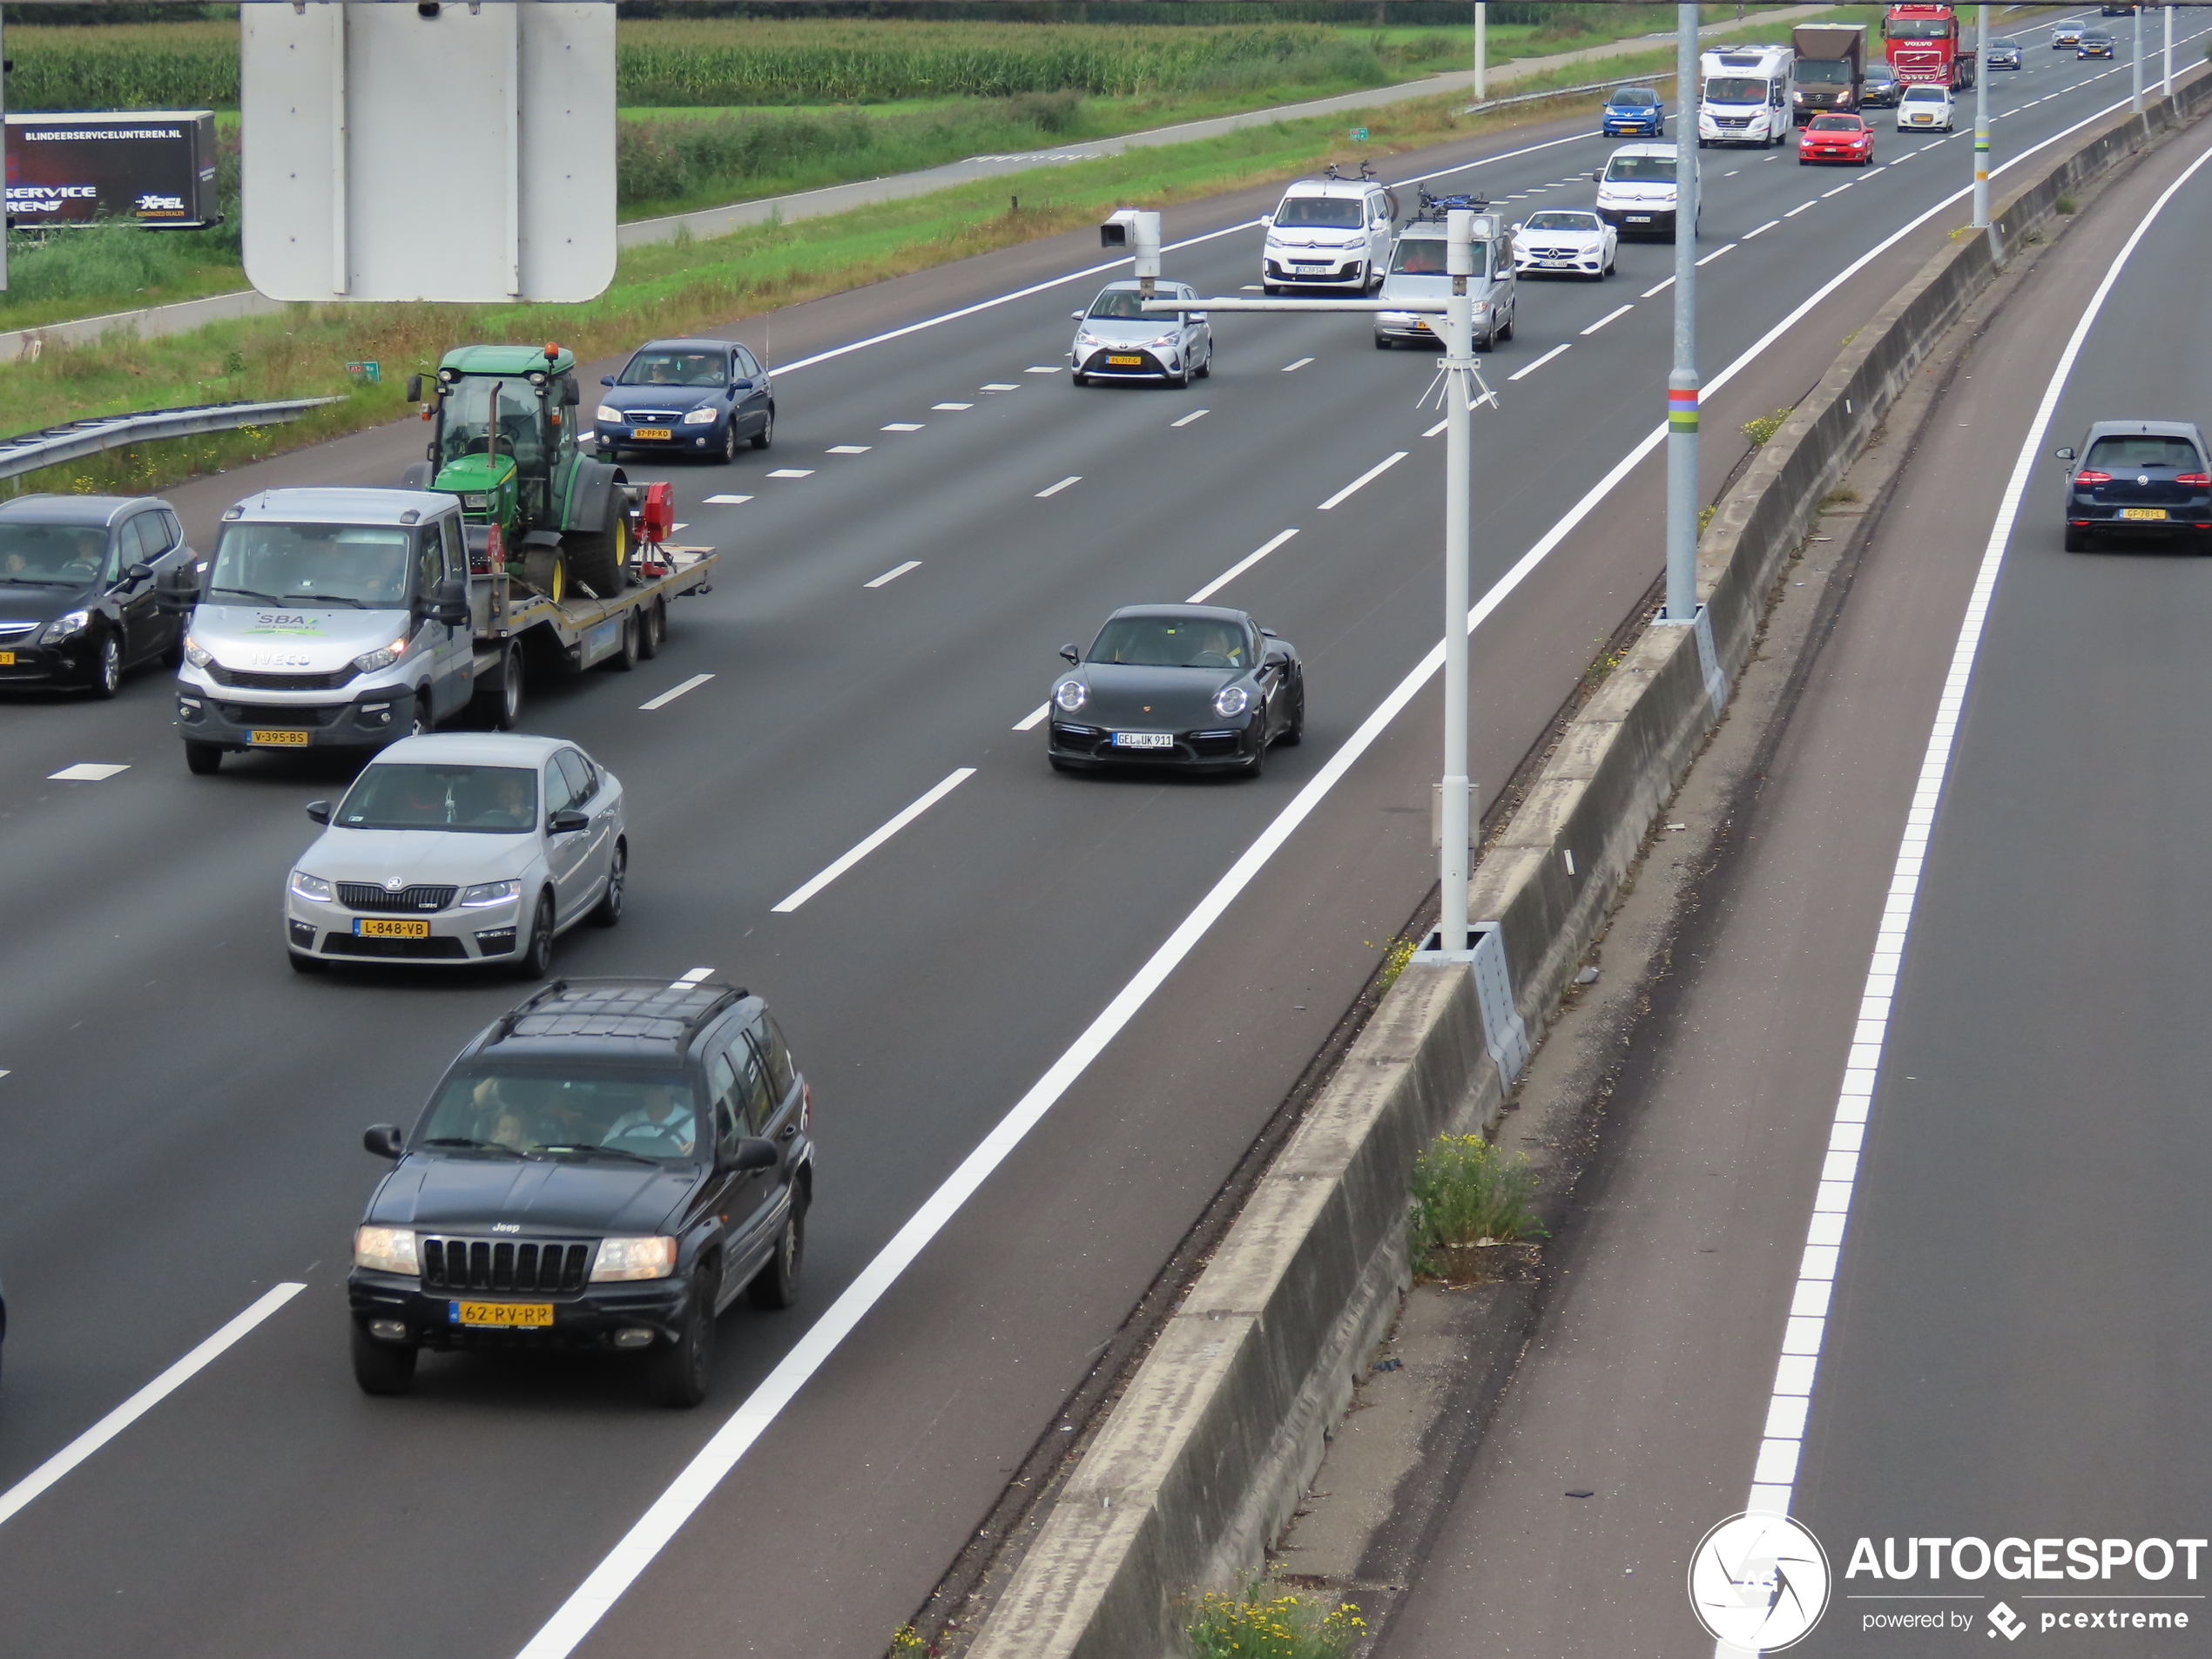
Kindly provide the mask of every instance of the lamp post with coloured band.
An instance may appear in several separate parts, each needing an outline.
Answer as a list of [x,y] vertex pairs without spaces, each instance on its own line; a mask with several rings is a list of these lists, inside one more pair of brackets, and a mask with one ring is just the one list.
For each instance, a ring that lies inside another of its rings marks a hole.
[[1666,600],[1663,620],[1675,624],[1692,624],[1696,612],[1700,379],[1696,367],[1694,293],[1698,199],[1697,91],[1699,6],[1691,3],[1678,5],[1677,71],[1678,97],[1674,290],[1672,299],[1674,357],[1668,384],[1668,482]]
[[1989,188],[1990,126],[1987,104],[1988,65],[1988,5],[1978,7],[1978,26],[1973,152],[1973,226],[1977,229],[1987,229],[1990,224]]

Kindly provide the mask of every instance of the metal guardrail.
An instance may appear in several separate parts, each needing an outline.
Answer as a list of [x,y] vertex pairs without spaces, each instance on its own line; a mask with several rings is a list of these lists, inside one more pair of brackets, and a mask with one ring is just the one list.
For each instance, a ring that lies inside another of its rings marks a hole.
[[1507,98],[1491,99],[1467,106],[1460,113],[1473,114],[1509,106],[1627,85],[1647,84],[1673,79],[1673,71],[1639,78],[1616,76],[1602,81],[1570,86],[1549,88]]
[[12,477],[38,469],[138,442],[289,421],[310,408],[342,400],[335,395],[266,401],[239,401],[146,411],[74,421],[0,441],[0,478]]

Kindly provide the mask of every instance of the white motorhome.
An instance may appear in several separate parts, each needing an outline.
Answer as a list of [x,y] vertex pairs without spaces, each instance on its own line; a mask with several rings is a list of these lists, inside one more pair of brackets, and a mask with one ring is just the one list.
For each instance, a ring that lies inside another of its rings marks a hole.
[[1790,95],[1795,54],[1789,46],[1750,46],[1704,52],[1700,58],[1701,86],[1697,116],[1699,147],[1719,144],[1754,145],[1764,147],[1785,143],[1794,125]]

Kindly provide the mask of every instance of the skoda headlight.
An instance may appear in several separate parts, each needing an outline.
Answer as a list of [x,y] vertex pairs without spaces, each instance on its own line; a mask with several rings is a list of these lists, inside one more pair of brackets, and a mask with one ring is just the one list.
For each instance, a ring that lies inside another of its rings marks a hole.
[[459,905],[469,907],[480,907],[504,902],[518,896],[522,887],[519,880],[508,880],[473,885],[464,889],[459,898]]
[[668,1277],[673,1272],[677,1253],[677,1239],[667,1236],[611,1237],[602,1239],[590,1277],[592,1282],[656,1279]]
[[1088,686],[1080,680],[1071,678],[1062,682],[1054,689],[1053,700],[1065,711],[1073,712],[1081,709],[1088,700]]
[[420,1276],[415,1230],[364,1224],[357,1229],[354,1245],[354,1263],[359,1267],[408,1276]]
[[43,638],[46,644],[58,644],[83,632],[90,624],[91,614],[88,610],[79,609],[69,612],[51,621],[44,631]]
[[718,417],[718,412],[713,406],[710,405],[685,413],[682,418],[682,425],[701,425],[712,423]]
[[215,661],[213,655],[200,645],[188,634],[183,644],[183,651],[185,661],[192,667],[205,669],[213,664]]
[[603,404],[597,407],[595,418],[598,422],[610,424],[624,424],[626,418],[623,412],[610,406]]
[[354,666],[362,673],[373,672],[389,666],[400,660],[406,654],[409,643],[408,638],[402,637],[393,641],[389,645],[364,654],[354,659]]
[[328,902],[334,898],[331,881],[300,870],[294,870],[290,876],[290,891],[305,900]]
[[1244,686],[1232,685],[1223,688],[1216,693],[1212,700],[1212,708],[1220,718],[1231,718],[1244,712],[1251,704],[1251,695]]

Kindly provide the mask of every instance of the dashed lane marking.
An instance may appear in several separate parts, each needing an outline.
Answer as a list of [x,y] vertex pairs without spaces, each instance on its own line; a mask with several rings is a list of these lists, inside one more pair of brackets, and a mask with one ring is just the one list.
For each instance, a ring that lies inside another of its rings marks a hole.
[[902,576],[921,566],[921,561],[910,560],[864,583],[866,589],[880,589]]
[[1562,342],[1507,377],[1509,381],[1517,381],[1527,376],[1569,349],[1569,344]]
[[1035,492],[1035,498],[1040,499],[1049,498],[1065,489],[1076,482],[1080,482],[1082,475],[1078,475],[1066,477],[1042,490]]
[[795,911],[974,774],[976,768],[959,768],[781,901],[772,907],[774,913],[786,914]]
[[79,763],[69,766],[49,775],[50,779],[69,781],[101,781],[113,777],[129,769],[128,764]]
[[649,711],[659,709],[715,678],[714,673],[707,672],[696,675],[639,705],[641,711]]
[[1209,409],[1202,408],[1183,416],[1170,423],[1172,428],[1181,428],[1194,422],[1210,413]]

